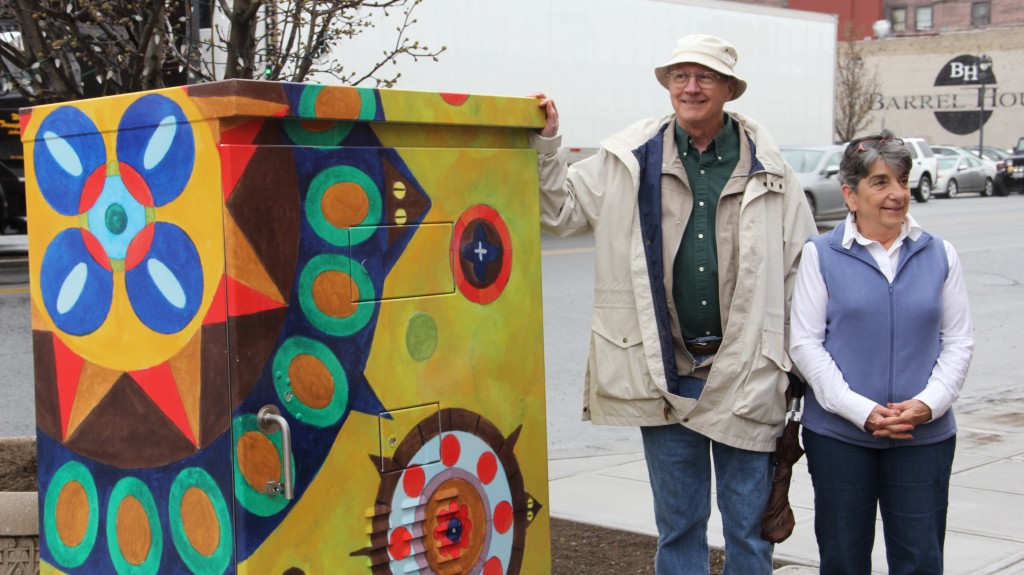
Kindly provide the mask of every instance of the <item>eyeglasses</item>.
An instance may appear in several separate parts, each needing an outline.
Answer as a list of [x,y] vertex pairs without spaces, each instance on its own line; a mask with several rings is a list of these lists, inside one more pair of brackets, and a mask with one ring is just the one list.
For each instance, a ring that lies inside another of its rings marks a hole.
[[887,138],[883,139],[876,139],[862,140],[858,145],[857,152],[864,152],[870,149],[876,150],[887,142],[893,142],[899,145],[905,145],[903,140],[899,138]]
[[722,79],[722,75],[711,72],[704,72],[690,73],[676,70],[668,72],[667,76],[670,82],[675,85],[684,86],[688,84],[691,78],[695,78],[699,87],[704,88],[709,88],[713,86]]

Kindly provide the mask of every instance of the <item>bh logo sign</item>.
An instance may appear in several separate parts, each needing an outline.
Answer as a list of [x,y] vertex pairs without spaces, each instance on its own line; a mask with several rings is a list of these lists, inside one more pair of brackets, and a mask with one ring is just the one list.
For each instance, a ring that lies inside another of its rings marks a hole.
[[961,55],[949,61],[940,71],[934,83],[935,87],[956,87],[973,91],[973,98],[965,94],[954,99],[958,102],[969,103],[964,110],[938,110],[933,113],[942,127],[953,134],[964,135],[978,131],[989,119],[995,106],[996,79],[991,60],[985,56]]

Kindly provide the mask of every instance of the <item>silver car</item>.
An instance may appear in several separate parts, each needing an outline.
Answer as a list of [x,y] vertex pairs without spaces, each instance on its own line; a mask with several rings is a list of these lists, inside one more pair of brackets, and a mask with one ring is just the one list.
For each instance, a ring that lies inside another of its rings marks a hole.
[[825,146],[791,147],[781,149],[783,156],[797,174],[805,193],[816,221],[846,218],[848,211],[841,190],[841,184],[837,176],[845,145],[831,145]]
[[952,198],[963,192],[976,192],[985,197],[991,196],[993,192],[996,173],[995,167],[971,154],[969,155],[939,155],[938,177],[936,183],[937,195],[948,198]]

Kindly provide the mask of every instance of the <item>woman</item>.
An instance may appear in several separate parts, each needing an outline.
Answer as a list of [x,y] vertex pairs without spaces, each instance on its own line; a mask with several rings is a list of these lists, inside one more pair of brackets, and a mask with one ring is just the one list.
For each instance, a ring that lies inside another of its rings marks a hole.
[[804,246],[792,302],[791,357],[810,385],[802,418],[804,443],[815,494],[815,524],[822,574],[870,574],[877,506],[881,509],[889,574],[941,574],[950,476],[957,428],[950,408],[962,388],[974,347],[965,283],[957,254],[950,244],[924,231],[908,212],[911,157],[903,142],[885,130],[878,134],[852,141],[844,152],[839,175],[850,215],[832,231],[814,238]]

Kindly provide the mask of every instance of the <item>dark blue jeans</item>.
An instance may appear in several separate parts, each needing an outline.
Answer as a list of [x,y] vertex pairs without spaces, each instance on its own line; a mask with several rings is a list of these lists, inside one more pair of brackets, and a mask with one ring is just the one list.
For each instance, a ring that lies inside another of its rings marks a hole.
[[773,454],[743,450],[716,442],[679,424],[662,426],[641,427],[642,436],[653,495],[659,538],[655,561],[656,575],[706,575],[709,571],[709,553],[707,537],[708,521],[711,512],[712,454],[715,474],[718,507],[722,515],[726,558],[724,569],[725,575],[772,575],[772,545],[760,538],[760,518],[767,504],[773,470]]
[[899,445],[885,449],[865,448],[817,434],[805,428],[803,432],[803,443],[814,490],[815,530],[819,548],[821,575],[869,575],[871,571],[871,556],[875,532],[876,508],[881,508],[889,575],[935,575],[943,573],[943,552],[950,478],[955,446],[955,436],[939,443],[919,446]]

